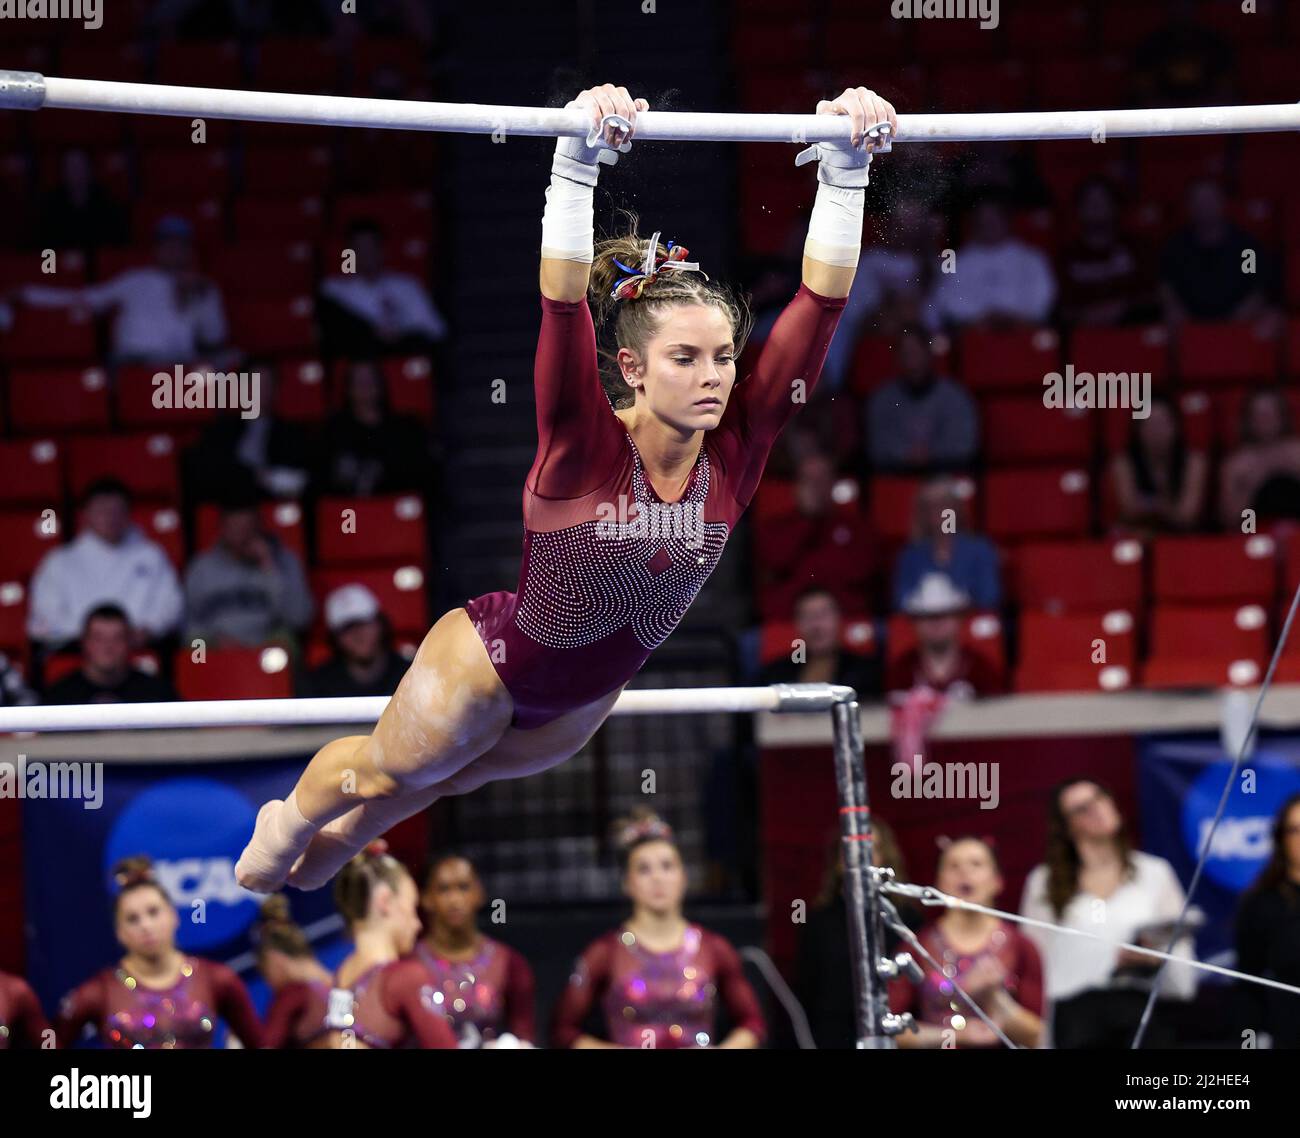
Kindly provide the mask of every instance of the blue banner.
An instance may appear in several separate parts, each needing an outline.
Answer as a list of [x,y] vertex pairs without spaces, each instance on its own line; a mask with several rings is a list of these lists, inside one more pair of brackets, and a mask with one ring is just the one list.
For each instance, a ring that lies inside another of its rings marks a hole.
[[[1204,911],[1209,921],[1197,939],[1198,957],[1222,963],[1220,955],[1234,951],[1236,910],[1241,893],[1254,881],[1271,855],[1271,826],[1285,799],[1300,790],[1300,738],[1286,735],[1262,738],[1234,784],[1223,818],[1218,828],[1193,903]],[[1216,737],[1150,737],[1141,742],[1139,756],[1140,826],[1143,850],[1167,858],[1187,888],[1233,764]]]
[[[311,756],[299,755],[267,761],[216,762],[198,765],[104,763],[101,802],[90,810],[86,800],[68,797],[24,800],[22,810],[28,978],[51,1014],[64,994],[122,956],[114,934],[112,866],[122,858],[143,853],[153,858],[156,874],[179,911],[178,947],[187,952],[225,962],[247,952],[261,897],[239,888],[232,870],[252,831],[257,809],[268,799],[285,797]],[[309,892],[289,891],[294,919],[304,926],[334,914],[331,888]],[[265,987],[251,971],[242,974],[260,1008],[266,1001]],[[339,954],[321,946],[327,963]]]

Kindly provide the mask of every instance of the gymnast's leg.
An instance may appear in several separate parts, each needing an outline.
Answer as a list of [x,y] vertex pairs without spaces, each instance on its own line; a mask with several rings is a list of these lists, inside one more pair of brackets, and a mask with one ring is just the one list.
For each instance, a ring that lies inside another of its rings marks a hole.
[[314,838],[289,875],[289,884],[308,890],[321,887],[337,873],[356,850],[411,815],[426,808],[440,797],[464,794],[491,781],[527,776],[563,762],[581,749],[605,720],[621,692],[622,687],[594,703],[566,714],[541,727],[527,730],[509,727],[490,749],[413,796],[395,800],[383,799],[364,802],[327,824]]
[[278,889],[319,830],[361,804],[382,804],[366,827],[338,835],[353,843],[351,853],[370,839],[361,835],[385,820],[380,832],[429,803],[429,788],[490,748],[508,728],[514,705],[463,607],[446,613],[427,634],[411,666],[372,734],[336,739],[317,752],[288,798],[267,803],[259,813],[254,833],[235,868],[238,883],[252,891],[269,892]]

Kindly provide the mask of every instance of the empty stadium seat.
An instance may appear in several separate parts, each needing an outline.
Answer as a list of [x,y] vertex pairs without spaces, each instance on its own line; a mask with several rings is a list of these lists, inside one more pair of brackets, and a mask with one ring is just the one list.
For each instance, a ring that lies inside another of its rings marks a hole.
[[389,407],[395,413],[411,415],[430,425],[434,421],[436,408],[436,386],[431,361],[425,356],[400,357],[385,359],[381,365],[385,378]]
[[193,648],[189,647],[179,649],[174,656],[174,678],[176,689],[183,700],[217,700],[271,698],[286,698],[292,696],[292,676],[289,656],[285,649],[277,646],[258,648],[214,648],[209,646],[201,663],[195,661]]
[[106,431],[110,426],[109,385],[107,372],[101,367],[83,368],[49,368],[13,370],[8,386],[9,420],[16,433],[29,434],[53,432]]
[[308,241],[289,241],[280,243],[259,241],[223,245],[213,250],[208,267],[228,296],[272,297],[310,295],[315,286],[315,270],[312,246]]
[[[177,426],[196,426],[210,421],[217,416],[217,410],[211,406],[188,407],[183,404],[167,406],[176,403],[173,368],[130,365],[118,368],[115,375],[114,405],[118,424],[125,429],[154,430]],[[155,384],[155,377],[160,374],[165,374],[168,381],[166,385]],[[159,401],[165,405],[157,405],[155,400],[158,395],[165,396]],[[210,366],[196,365],[206,371]]]
[[1026,543],[1015,550],[1011,558],[1014,594],[1022,610],[1049,613],[1093,613],[1121,609],[1136,613],[1142,609],[1144,549],[1140,542],[1130,538],[1092,541]]
[[1212,384],[1254,382],[1271,380],[1278,375],[1279,344],[1276,340],[1263,338],[1258,335],[1254,324],[1247,322],[1220,322],[1212,323],[1187,324],[1182,327],[1176,345],[1177,372],[1184,383]]
[[1136,656],[1136,626],[1133,612],[1124,608],[1107,612],[1056,614],[1029,612],[1022,614],[1019,630],[1019,659],[1014,686],[1017,691],[1120,690],[1131,683]]
[[1046,407],[1041,397],[991,398],[981,402],[981,420],[985,460],[991,465],[1043,462],[1089,463],[1093,455],[1096,418],[1091,410]]
[[175,501],[179,494],[176,442],[172,435],[164,433],[137,433],[112,436],[70,439],[66,445],[69,490],[78,498],[88,485],[100,478],[111,477],[121,481],[139,497],[153,501]]
[[26,653],[28,642],[26,627],[27,611],[27,590],[24,581],[10,579],[0,580],[0,648],[12,657]]
[[1152,599],[1156,604],[1253,603],[1270,606],[1276,594],[1277,576],[1277,553],[1275,540],[1268,534],[1247,535],[1158,537],[1152,547]]
[[47,309],[20,305],[16,308],[12,328],[0,335],[0,357],[12,365],[35,364],[73,364],[88,365],[94,362],[97,354],[96,327],[93,316],[85,308]]
[[10,510],[0,514],[0,581],[26,581],[43,558],[61,543],[64,527],[64,518],[58,514],[48,516],[40,509],[34,507],[23,510]]
[[1257,683],[1261,680],[1269,642],[1267,613],[1261,605],[1183,608],[1174,606],[1157,607],[1151,614],[1151,654],[1141,670],[1142,687],[1171,688]]
[[1089,474],[1085,470],[1073,468],[995,470],[986,476],[984,484],[984,529],[995,541],[1050,537],[1083,537],[1090,528],[1092,511]]
[[234,204],[234,226],[238,241],[274,240],[282,242],[315,241],[321,233],[325,220],[324,201],[318,196],[293,195],[285,197],[257,197],[241,196]]
[[[765,665],[790,657],[798,635],[796,623],[790,620],[768,621],[761,627],[759,650],[760,662]],[[841,645],[844,650],[863,655],[870,655],[879,650],[873,622],[869,618],[844,621],[841,627]]]
[[280,361],[277,370],[277,386],[275,404],[276,414],[288,420],[315,422],[325,419],[329,405],[329,396],[326,369],[320,360],[314,359]]
[[426,559],[425,522],[423,504],[419,496],[410,493],[370,498],[323,497],[316,506],[316,533],[318,560],[322,566],[411,564],[423,565]]
[[1053,329],[1037,328],[1000,331],[969,329],[962,333],[959,346],[961,377],[973,388],[979,390],[997,390],[1029,388],[1042,393],[1044,376],[1061,370],[1061,348],[1059,336]]
[[132,517],[134,522],[148,538],[160,546],[178,571],[184,568],[186,560],[185,538],[180,514],[174,507],[143,504],[132,508]]
[[34,439],[30,440],[0,442],[0,504],[6,505],[18,503],[59,508],[63,500],[63,482],[59,446],[51,439]]
[[255,354],[310,353],[316,348],[316,333],[313,302],[310,294],[290,297],[274,297],[228,300],[227,306],[231,327],[231,339],[247,352]]

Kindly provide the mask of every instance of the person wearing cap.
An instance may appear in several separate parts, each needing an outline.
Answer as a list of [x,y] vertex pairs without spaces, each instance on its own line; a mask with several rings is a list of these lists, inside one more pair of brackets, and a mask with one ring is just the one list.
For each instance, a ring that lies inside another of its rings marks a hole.
[[302,696],[320,697],[373,696],[393,694],[408,667],[408,661],[392,649],[388,622],[375,595],[363,585],[351,582],[332,591],[325,600],[325,620],[334,649],[333,659],[302,676],[298,694]]
[[96,314],[113,311],[112,356],[116,363],[185,364],[204,358],[216,365],[226,360],[227,323],[219,287],[197,269],[192,226],[182,217],[168,216],[158,221],[154,233],[154,265],[127,269],[109,280],[79,288],[29,285],[12,291],[11,298],[36,308],[87,308]]
[[994,669],[983,657],[968,650],[961,641],[963,618],[970,608],[970,597],[942,573],[929,573],[905,600],[904,611],[912,620],[917,640],[916,645],[898,657],[888,669],[886,687],[889,692],[904,692],[921,686],[956,697],[980,696],[1001,691],[1004,685]]
[[275,640],[296,648],[298,637],[312,618],[313,606],[309,587],[300,559],[273,536],[263,531],[259,513],[260,496],[250,483],[236,483],[222,502],[218,542],[194,559],[186,570],[184,586],[187,612],[186,639],[203,639],[210,647],[233,646],[256,647]]
[[130,490],[116,479],[102,478],[89,485],[82,495],[78,531],[75,539],[50,551],[40,562],[31,581],[27,631],[32,640],[46,650],[55,650],[81,637],[86,616],[101,604],[114,603],[124,610],[135,633],[137,644],[167,637],[176,631],[182,616],[182,594],[176,572],[163,549],[132,523]]

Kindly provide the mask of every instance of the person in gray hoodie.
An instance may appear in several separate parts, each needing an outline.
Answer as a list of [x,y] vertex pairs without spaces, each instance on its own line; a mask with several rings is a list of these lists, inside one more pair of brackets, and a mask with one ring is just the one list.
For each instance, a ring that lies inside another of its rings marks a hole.
[[259,515],[259,498],[254,490],[241,486],[232,490],[222,503],[218,542],[194,559],[185,573],[186,636],[189,640],[202,639],[210,647],[253,647],[277,640],[294,646],[313,615],[313,601],[300,559],[264,530]]

